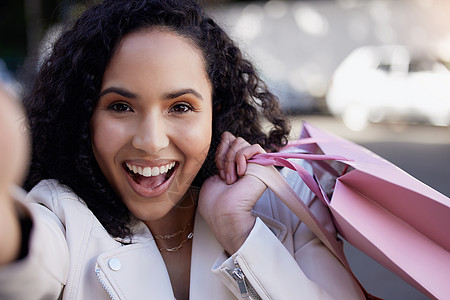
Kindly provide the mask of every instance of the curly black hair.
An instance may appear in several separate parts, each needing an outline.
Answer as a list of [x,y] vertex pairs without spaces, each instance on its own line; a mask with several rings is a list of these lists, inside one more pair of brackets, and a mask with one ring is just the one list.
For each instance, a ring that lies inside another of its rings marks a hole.
[[[28,191],[42,179],[52,178],[69,187],[84,201],[112,236],[123,237],[131,234],[129,227],[132,216],[119,197],[111,188],[96,162],[91,145],[90,120],[98,100],[104,71],[122,38],[127,34],[151,27],[172,31],[192,41],[203,54],[207,73],[213,89],[213,134],[209,153],[193,184],[200,187],[206,178],[217,172],[214,160],[215,151],[224,130],[243,138],[252,144],[257,143],[270,152],[286,144],[289,131],[288,121],[281,113],[277,99],[258,76],[254,68],[224,31],[209,17],[195,1],[187,0],[106,0],[84,12],[71,28],[64,32],[54,45],[51,53],[40,66],[29,91],[24,98],[24,104],[28,119],[32,138],[32,161],[25,187]],[[264,118],[273,125],[269,132],[262,130],[261,122]]]

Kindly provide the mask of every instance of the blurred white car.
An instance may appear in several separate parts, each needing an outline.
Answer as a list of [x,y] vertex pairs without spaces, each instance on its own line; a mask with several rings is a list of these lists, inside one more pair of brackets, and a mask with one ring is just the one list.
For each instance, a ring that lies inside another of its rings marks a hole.
[[442,64],[428,57],[413,57],[409,51],[404,46],[365,46],[354,50],[339,66],[333,75],[326,97],[327,106],[331,113],[342,118],[347,127],[354,130],[363,130],[369,122],[394,121],[402,121],[425,122],[439,126],[450,126],[450,71]]

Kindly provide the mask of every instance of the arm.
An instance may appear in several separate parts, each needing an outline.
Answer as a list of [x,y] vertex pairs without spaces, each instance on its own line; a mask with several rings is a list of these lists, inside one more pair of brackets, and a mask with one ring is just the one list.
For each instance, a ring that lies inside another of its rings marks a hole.
[[49,209],[42,205],[34,203],[25,205],[28,212],[29,221],[32,226],[28,228],[29,232],[29,239],[24,241],[24,245],[20,246],[27,252],[25,256],[5,264],[0,267],[0,299],[57,299],[66,283],[69,269],[69,258],[67,245],[64,234],[63,226],[58,218]]
[[23,119],[23,114],[16,100],[4,90],[0,87],[0,103],[3,107],[0,110],[0,210],[0,266],[11,262],[18,258],[21,244],[21,230],[19,220],[19,215],[20,209],[17,208],[11,192],[13,185],[20,183],[24,175],[28,161],[28,141],[26,135],[20,132],[20,120]]
[[43,205],[35,202],[35,199],[46,199],[49,205],[57,201],[51,194],[47,185],[38,185],[25,198],[25,192],[15,194],[16,203],[26,211],[26,222],[20,222],[28,226],[20,228],[23,242],[21,256],[17,259],[0,267],[0,299],[57,299],[67,281],[69,270],[69,257],[68,246],[65,237],[65,229],[60,219],[50,209]]
[[[28,160],[28,138],[20,128],[23,115],[18,103],[2,90],[0,85],[0,102],[3,106],[0,110],[0,244],[0,299],[38,299],[49,298],[56,299],[61,292],[62,286],[66,279],[68,255],[63,232],[53,222],[59,222],[56,217],[52,219],[45,216],[53,214],[46,208],[36,204],[30,210],[20,201],[24,196],[13,192],[13,185],[20,184],[25,173]],[[59,270],[58,274],[53,271],[55,265]]]
[[15,208],[15,206],[11,197],[6,191],[9,190],[5,187],[2,187],[2,192],[0,196],[0,266],[10,263],[17,259],[19,255],[21,243],[21,233],[18,213]]
[[[329,299],[333,297],[340,299],[360,299],[364,297],[357,284],[340,263],[331,253],[282,203],[273,193],[267,191],[263,198],[273,198],[269,201],[263,201],[273,213],[273,218],[279,220],[286,225],[288,233],[282,238],[283,244],[260,218],[255,218],[253,224],[240,247],[233,252],[227,249],[227,245],[223,245],[225,250],[229,253],[233,253],[229,258],[225,255],[217,261],[213,270],[236,294],[238,281],[231,274],[240,268],[245,277],[251,292],[253,288],[262,299],[285,299],[295,297],[310,299]],[[250,182],[249,176],[244,176],[230,185],[228,189],[211,188],[220,186],[220,178],[216,177],[214,181],[207,181],[204,197],[199,201],[208,201],[218,198],[234,207],[244,206],[253,208],[260,195],[260,188],[257,182]],[[314,211],[318,213],[321,221],[333,227],[325,207],[321,207],[319,202],[310,203]],[[232,224],[234,218],[228,218],[227,223],[223,221],[222,226],[229,235],[238,224]],[[214,229],[214,220],[210,225],[218,240],[222,244],[227,242],[220,235],[222,231]],[[308,199],[312,199],[310,191]],[[213,200],[213,204],[221,200]],[[251,196],[258,198],[250,200]],[[252,190],[259,190],[252,194]],[[207,221],[208,216],[203,215]],[[237,193],[231,193],[230,189]],[[303,191],[296,189],[299,193]],[[247,209],[242,211],[247,213]]]
[[222,140],[216,151],[216,164],[219,170],[220,176],[213,176],[205,181],[200,191],[198,207],[200,213],[206,221],[214,233],[217,240],[228,253],[234,253],[240,248],[248,236],[255,223],[256,218],[252,214],[253,206],[263,193],[266,188],[265,184],[258,179],[252,176],[244,176],[247,166],[247,160],[256,154],[265,152],[260,145],[251,145],[243,139],[234,137],[231,133],[225,132],[222,136]]
[[[262,299],[291,299],[295,294],[295,299],[364,299],[362,292],[354,279],[334,256],[314,235],[310,230],[293,215],[271,191],[266,191],[261,200],[270,206],[274,213],[285,226],[274,223],[272,218],[265,217],[257,218],[255,225],[247,239],[239,250],[230,257],[224,255],[216,261],[213,270],[224,282],[231,282],[227,270],[233,270],[238,264],[248,282],[249,290],[254,289]],[[316,215],[326,226],[333,225],[324,206],[318,201],[313,201],[310,206]],[[237,290],[235,286],[229,285],[230,290]]]
[[357,284],[342,266],[321,242],[315,238],[306,243],[294,256],[277,238],[262,220],[258,218],[248,238],[240,249],[229,258],[224,255],[218,259],[213,267],[213,271],[238,296],[236,283],[232,282],[233,278],[230,274],[229,270],[241,269],[245,277],[247,291],[251,295],[251,290],[255,290],[260,298],[250,298],[254,299],[365,299]]

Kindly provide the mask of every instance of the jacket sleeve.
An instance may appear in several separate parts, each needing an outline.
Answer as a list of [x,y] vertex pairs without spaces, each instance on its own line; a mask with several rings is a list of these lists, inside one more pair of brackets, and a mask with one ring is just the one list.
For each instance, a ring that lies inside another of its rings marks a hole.
[[[249,236],[240,249],[230,257],[223,256],[216,261],[213,270],[230,288],[235,290],[235,295],[242,297],[238,282],[238,276],[232,274],[238,269],[241,270],[247,284],[246,288],[251,293],[253,289],[258,294],[253,299],[365,299],[364,295],[358,284],[337,259],[319,239],[293,214],[281,202],[272,192],[267,191],[263,197],[271,198],[267,205],[272,215],[268,222],[258,217],[254,227]],[[305,188],[301,181],[297,180],[293,185],[294,190],[305,200],[321,223],[329,229],[334,227],[326,207]],[[281,222],[281,226],[271,226],[277,219]]]
[[28,244],[28,250],[26,256],[8,265],[0,267],[0,299],[57,299],[61,292],[63,287],[67,280],[69,266],[68,259],[68,249],[64,233],[64,228],[60,221],[53,212],[43,205],[32,203],[27,205],[31,214],[32,222],[32,226]]

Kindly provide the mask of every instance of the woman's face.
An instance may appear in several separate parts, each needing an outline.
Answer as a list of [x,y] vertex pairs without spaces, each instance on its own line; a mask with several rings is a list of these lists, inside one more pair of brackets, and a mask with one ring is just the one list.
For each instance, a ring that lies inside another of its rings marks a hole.
[[165,216],[184,195],[204,162],[210,146],[212,131],[212,92],[200,51],[186,39],[168,31],[147,30],[130,34],[124,37],[104,73],[99,100],[91,120],[91,129],[93,152],[102,171],[111,185],[131,212],[140,220],[156,220]]

